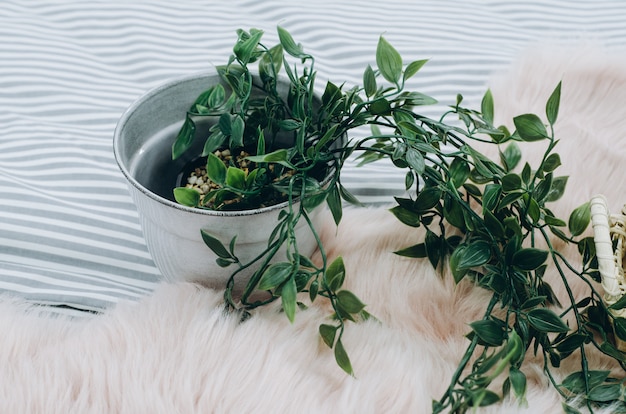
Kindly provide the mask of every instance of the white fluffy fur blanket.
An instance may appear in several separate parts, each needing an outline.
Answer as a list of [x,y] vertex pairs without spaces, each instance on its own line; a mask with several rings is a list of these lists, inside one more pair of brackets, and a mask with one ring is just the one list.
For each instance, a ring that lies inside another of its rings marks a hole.
[[[293,327],[276,307],[262,311],[243,324],[221,312],[221,293],[189,284],[165,285],[139,303],[123,303],[103,315],[80,321],[41,317],[25,305],[6,298],[0,305],[0,413],[308,413],[429,413],[432,399],[441,396],[467,344],[468,323],[482,316],[488,295],[466,283],[455,287],[450,277],[439,277],[426,261],[399,258],[390,252],[421,240],[421,232],[403,226],[384,209],[348,209],[338,231],[329,223],[322,233],[331,256],[343,255],[349,273],[347,283],[368,305],[368,310],[382,321],[350,325],[344,340],[356,373],[356,379],[345,375],[335,364],[331,351],[318,339],[317,326],[327,311],[316,307],[298,314]],[[625,185],[626,63],[590,50],[564,51],[532,52],[491,83],[500,120],[526,112],[543,113],[543,104],[559,80],[563,79],[563,96],[557,134],[562,139],[557,148],[563,161],[562,174],[570,174],[567,196],[555,209],[563,216],[598,192],[606,194],[614,212],[626,201]],[[539,363],[523,368],[529,377],[528,408],[511,401],[484,411],[543,413],[561,412],[559,396],[548,387]],[[611,367],[596,354],[589,358],[596,368]],[[575,360],[564,364],[561,377],[576,368]]]

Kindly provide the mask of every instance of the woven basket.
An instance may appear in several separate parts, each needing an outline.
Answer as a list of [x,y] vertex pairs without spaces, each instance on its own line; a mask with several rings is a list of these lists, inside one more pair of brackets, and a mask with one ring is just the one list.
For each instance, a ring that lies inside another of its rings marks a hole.
[[[626,204],[622,210],[621,214],[610,214],[606,200],[601,194],[593,197],[590,203],[591,215],[599,272],[601,277],[605,303],[609,306],[618,301],[626,292],[626,284],[624,278],[624,258],[626,250]],[[626,317],[626,309],[610,310],[615,317]],[[616,337],[617,348],[626,352],[626,342],[622,341]]]

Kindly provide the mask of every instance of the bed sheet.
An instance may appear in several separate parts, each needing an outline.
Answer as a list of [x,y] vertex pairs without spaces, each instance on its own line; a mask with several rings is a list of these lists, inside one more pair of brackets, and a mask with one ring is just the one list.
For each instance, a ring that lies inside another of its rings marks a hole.
[[[226,60],[238,29],[263,28],[268,44],[277,42],[276,25],[284,26],[315,58],[320,79],[344,80],[348,84],[359,83],[366,64],[374,64],[377,39],[382,33],[407,60],[431,59],[411,85],[441,101],[424,112],[435,116],[461,92],[469,102],[479,102],[490,74],[507,66],[522,50],[545,42],[569,44],[589,41],[623,54],[626,44],[626,3],[620,0],[581,1],[559,0],[512,1],[469,0],[333,1],[244,0],[171,2],[167,0],[111,1],[2,0],[0,8],[0,292],[33,302],[86,310],[101,310],[123,299],[136,299],[150,293],[159,281],[159,273],[147,252],[136,211],[112,154],[112,137],[116,122],[130,103],[145,91],[173,77],[208,70]],[[343,183],[367,204],[379,204],[402,192],[402,172],[383,164],[360,169],[351,164],[346,170]]]

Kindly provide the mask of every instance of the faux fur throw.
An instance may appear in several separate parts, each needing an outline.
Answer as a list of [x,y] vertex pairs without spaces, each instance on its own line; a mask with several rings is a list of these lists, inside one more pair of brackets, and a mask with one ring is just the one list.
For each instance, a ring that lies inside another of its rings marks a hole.
[[[465,282],[456,287],[449,276],[436,274],[426,260],[404,259],[391,252],[423,240],[422,231],[401,225],[386,209],[348,209],[338,231],[330,219],[322,234],[331,258],[342,254],[348,271],[346,286],[362,298],[379,321],[349,325],[343,340],[352,360],[357,378],[346,376],[336,365],[331,351],[320,341],[316,328],[329,311],[315,306],[298,314],[292,326],[276,307],[259,312],[243,325],[221,311],[222,292],[209,290],[190,284],[164,284],[152,295],[137,303],[123,303],[101,315],[79,320],[41,317],[26,305],[6,298],[0,304],[0,413],[425,413],[430,412],[432,399],[441,397],[467,345],[468,323],[482,317],[489,294]],[[545,101],[560,79],[563,83],[557,148],[563,163],[560,173],[570,175],[566,197],[553,208],[562,217],[597,193],[605,193],[614,212],[626,201],[626,142],[626,63],[590,50],[568,51],[553,49],[528,54],[491,83],[499,120],[510,122],[511,116],[531,111],[542,115]],[[485,412],[561,413],[561,401],[544,376],[541,360],[524,366],[528,379],[528,406],[520,407],[514,400],[489,408]],[[618,369],[615,365],[596,354],[588,356],[593,369]],[[579,368],[575,360],[563,363],[558,379]],[[545,148],[539,143],[523,150],[538,158]],[[573,280],[574,291],[581,295],[585,287]],[[576,252],[568,252],[573,261],[577,260]],[[564,294],[555,281],[556,294]]]

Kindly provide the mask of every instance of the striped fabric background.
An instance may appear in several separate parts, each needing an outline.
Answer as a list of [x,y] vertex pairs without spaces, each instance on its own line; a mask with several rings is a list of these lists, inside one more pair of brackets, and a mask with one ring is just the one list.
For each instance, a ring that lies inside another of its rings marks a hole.
[[[357,84],[367,63],[373,63],[378,36],[382,34],[400,51],[406,61],[430,57],[431,61],[411,85],[441,100],[439,105],[424,112],[435,115],[460,92],[475,105],[482,96],[489,74],[505,67],[524,49],[542,41],[572,43],[589,39],[622,54],[626,47],[626,3],[621,0],[533,0],[529,1],[487,0],[409,0],[382,2],[362,0],[335,1],[246,0],[173,2],[168,0],[114,1],[1,0],[0,5],[0,291],[37,303],[61,305],[88,310],[103,309],[121,299],[134,299],[150,293],[160,277],[147,252],[135,210],[112,154],[111,141],[116,121],[132,101],[148,89],[172,77],[210,69],[211,65],[225,63],[237,29],[254,27],[266,30],[265,42],[275,44],[277,23],[283,26],[317,58],[318,78]],[[362,169],[348,168],[344,183],[366,203],[383,203],[402,191],[402,173],[382,164]]]

